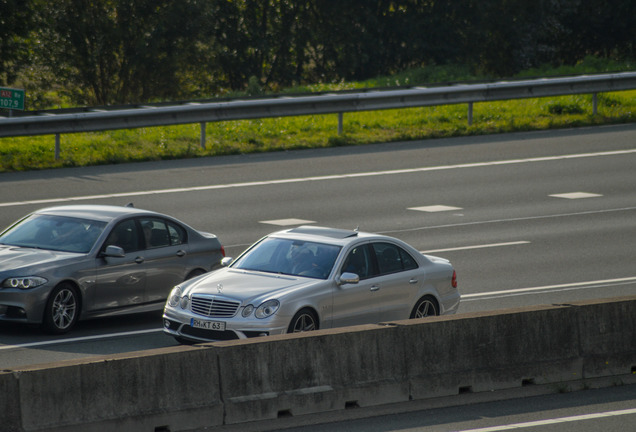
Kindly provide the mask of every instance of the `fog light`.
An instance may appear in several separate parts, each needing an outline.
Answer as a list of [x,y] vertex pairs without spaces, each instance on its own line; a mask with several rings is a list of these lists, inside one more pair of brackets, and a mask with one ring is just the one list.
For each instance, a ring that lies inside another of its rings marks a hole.
[[19,307],[13,306],[8,306],[6,310],[6,317],[11,318],[19,319],[26,318],[26,313],[24,309]]

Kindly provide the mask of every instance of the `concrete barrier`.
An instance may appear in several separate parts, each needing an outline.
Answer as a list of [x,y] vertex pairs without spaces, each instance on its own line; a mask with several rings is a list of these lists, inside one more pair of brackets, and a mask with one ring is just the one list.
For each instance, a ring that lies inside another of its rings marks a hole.
[[615,376],[623,374],[630,371],[636,375],[636,297],[621,299],[611,299],[600,301],[577,302],[571,305],[578,310],[578,324],[581,336],[580,341],[583,364],[583,378],[591,378]]
[[[29,367],[0,376],[3,384],[5,376],[12,376],[14,382],[8,380],[6,386],[14,391],[2,393],[0,406],[11,408],[11,411],[3,411],[0,428],[3,432],[26,431],[55,431],[84,432],[112,430],[123,431],[141,431],[170,430],[169,425],[176,424],[182,429],[193,429],[202,425],[221,425],[223,420],[223,406],[221,402],[217,358],[213,351],[192,347],[176,347],[80,361],[72,361]],[[19,402],[17,407],[12,407],[11,399]],[[12,417],[5,418],[6,413]]]
[[635,297],[516,309],[405,321],[238,341],[219,342],[189,347],[177,347],[30,367],[0,372],[0,429],[4,432],[43,431],[184,431],[326,412],[475,393],[488,392],[538,385],[553,385],[555,392],[574,387],[584,388],[586,380],[609,377],[614,385],[636,377],[636,301]]
[[403,347],[394,346],[396,331],[395,327],[368,325],[363,326],[306,333],[299,335],[285,335],[263,338],[260,342],[250,341],[215,343],[219,356],[219,362],[227,424],[359,407],[409,401],[409,386]]
[[21,422],[21,411],[20,406],[21,402],[19,397],[19,381],[15,372],[9,371],[4,371],[0,373],[0,429],[1,431],[6,424],[9,428],[6,430],[13,431],[20,431],[19,426]]
[[[579,347],[579,333],[575,309],[564,307],[537,307],[528,309],[509,310],[496,313],[470,314],[446,319],[434,318],[428,323],[404,322],[398,323],[399,341],[407,346],[406,352],[412,399],[417,399],[508,389],[526,385],[552,383],[581,379],[582,365]],[[408,343],[418,339],[421,343]]]

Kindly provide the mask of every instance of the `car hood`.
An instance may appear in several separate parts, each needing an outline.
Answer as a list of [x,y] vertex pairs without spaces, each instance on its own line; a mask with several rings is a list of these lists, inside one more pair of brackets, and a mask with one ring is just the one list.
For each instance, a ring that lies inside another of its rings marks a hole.
[[304,287],[323,281],[314,279],[277,274],[223,268],[195,280],[186,287],[185,294],[208,294],[219,295],[243,301],[257,298],[261,296],[271,298],[278,298],[283,295]]
[[76,258],[78,254],[40,249],[12,246],[0,245],[0,271],[15,270],[42,266],[46,266],[54,262],[59,263],[67,259]]

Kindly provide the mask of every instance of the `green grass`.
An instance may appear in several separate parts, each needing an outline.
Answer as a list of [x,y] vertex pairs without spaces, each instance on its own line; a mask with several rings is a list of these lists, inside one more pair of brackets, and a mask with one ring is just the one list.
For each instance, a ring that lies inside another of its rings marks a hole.
[[[583,95],[477,103],[473,107],[473,124],[467,125],[467,104],[366,112],[344,113],[343,134],[338,136],[338,119],[337,114],[208,123],[206,130],[206,148],[200,148],[200,124],[175,126],[61,135],[59,160],[55,160],[55,139],[52,135],[0,139],[0,172],[5,172],[183,158],[340,146],[363,145],[372,143],[417,140],[433,138],[489,134],[635,122],[636,118],[636,90],[598,95],[598,114],[592,115],[592,95]],[[337,83],[336,88],[351,87]]]

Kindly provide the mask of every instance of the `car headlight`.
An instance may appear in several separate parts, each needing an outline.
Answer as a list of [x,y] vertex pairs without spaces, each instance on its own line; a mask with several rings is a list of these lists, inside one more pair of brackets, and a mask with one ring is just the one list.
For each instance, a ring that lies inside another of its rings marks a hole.
[[242,312],[242,316],[244,317],[248,317],[254,310],[254,306],[250,304],[246,306],[245,306]]
[[189,304],[189,297],[186,295],[182,296],[180,302],[180,307],[183,309],[187,309]]
[[34,288],[41,285],[45,284],[48,280],[44,278],[35,276],[30,276],[26,277],[15,277],[6,279],[3,283],[3,287],[8,288],[14,288],[27,289]]
[[260,305],[255,312],[255,317],[261,319],[267,318],[275,313],[279,309],[280,305],[279,300],[268,300]]
[[180,302],[181,298],[181,288],[177,285],[171,292],[168,298],[168,305],[172,307],[176,307]]

